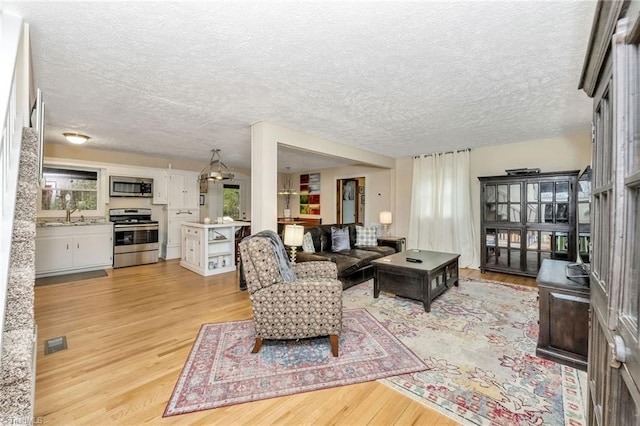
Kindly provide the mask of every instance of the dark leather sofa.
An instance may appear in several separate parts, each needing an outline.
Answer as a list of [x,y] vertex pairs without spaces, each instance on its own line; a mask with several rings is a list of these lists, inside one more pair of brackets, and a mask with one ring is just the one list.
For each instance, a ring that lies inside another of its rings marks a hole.
[[[312,237],[315,250],[315,253],[308,253],[300,251],[296,252],[296,258],[297,262],[311,261],[316,260],[332,261],[337,264],[338,278],[342,283],[344,289],[373,278],[373,268],[370,261],[395,253],[396,249],[394,245],[380,245],[386,243],[383,241],[379,241],[378,246],[368,247],[356,247],[356,230],[355,225],[328,225],[322,225],[305,227],[304,232],[310,232]],[[332,245],[331,230],[332,226],[340,228],[348,227],[349,231],[350,249],[334,252],[331,249]]]

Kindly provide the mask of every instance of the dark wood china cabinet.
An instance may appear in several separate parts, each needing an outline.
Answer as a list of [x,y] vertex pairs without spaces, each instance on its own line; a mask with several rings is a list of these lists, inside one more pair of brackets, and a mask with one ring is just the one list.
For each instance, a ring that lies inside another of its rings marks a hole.
[[481,184],[481,272],[485,270],[531,276],[536,276],[544,259],[574,260],[576,247],[575,238],[575,195],[574,185],[579,171],[570,171],[479,177]]

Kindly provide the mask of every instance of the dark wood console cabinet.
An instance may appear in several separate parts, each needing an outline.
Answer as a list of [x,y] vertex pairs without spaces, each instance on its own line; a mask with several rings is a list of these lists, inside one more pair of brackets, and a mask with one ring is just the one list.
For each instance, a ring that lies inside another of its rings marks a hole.
[[571,262],[556,260],[544,259],[536,280],[539,288],[539,336],[536,351],[536,356],[586,371],[588,350],[590,289],[588,278],[566,278],[566,268]]

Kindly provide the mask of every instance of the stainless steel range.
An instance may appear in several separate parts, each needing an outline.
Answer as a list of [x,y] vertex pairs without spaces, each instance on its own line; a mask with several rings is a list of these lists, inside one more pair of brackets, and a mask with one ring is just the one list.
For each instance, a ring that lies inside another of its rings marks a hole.
[[114,246],[113,267],[117,268],[158,262],[158,236],[159,226],[157,221],[151,220],[151,209],[143,208],[127,208],[123,209],[109,209],[109,220],[114,223]]

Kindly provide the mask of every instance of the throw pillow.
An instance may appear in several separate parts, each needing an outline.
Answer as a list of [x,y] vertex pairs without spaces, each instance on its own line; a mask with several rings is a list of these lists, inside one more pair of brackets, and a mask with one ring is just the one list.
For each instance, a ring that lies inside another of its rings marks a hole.
[[344,250],[350,250],[349,233],[349,228],[343,228],[331,227],[332,247],[332,251],[336,252]]
[[302,246],[303,252],[310,253],[315,253],[315,250],[311,233],[310,232],[306,232],[303,236],[303,242]]
[[356,225],[356,247],[370,247],[377,246],[377,228],[372,226],[370,227],[365,227]]

